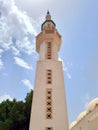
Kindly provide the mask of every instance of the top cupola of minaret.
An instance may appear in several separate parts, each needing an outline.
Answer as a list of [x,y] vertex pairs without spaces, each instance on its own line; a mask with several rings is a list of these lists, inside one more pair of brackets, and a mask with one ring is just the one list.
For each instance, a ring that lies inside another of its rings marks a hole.
[[57,50],[59,51],[61,43],[61,36],[57,30],[56,28],[56,24],[54,22],[51,18],[50,12],[48,10],[45,18],[45,20],[42,24],[41,27],[41,31],[36,37],[36,50],[39,54],[40,50],[40,45],[43,45],[41,44],[45,45],[43,43],[48,44],[46,43],[51,42],[51,44],[56,44]]
[[51,16],[49,11],[47,11],[46,20],[51,20]]
[[49,11],[47,11],[46,18],[46,19],[43,23],[41,27],[41,29],[42,31],[46,29],[51,29],[55,28],[56,25],[55,24],[53,20],[51,20],[51,16]]

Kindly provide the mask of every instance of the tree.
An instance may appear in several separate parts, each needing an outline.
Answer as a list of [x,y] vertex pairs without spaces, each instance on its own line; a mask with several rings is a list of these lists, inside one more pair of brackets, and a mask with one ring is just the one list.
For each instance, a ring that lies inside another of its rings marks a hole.
[[10,100],[3,101],[0,105],[0,130],[28,130],[29,128],[30,115],[31,111],[31,105],[32,101],[33,91],[29,92],[31,93],[27,93],[27,95],[25,99],[25,102],[21,101],[16,101],[16,99],[13,99],[13,101],[8,101]]
[[33,91],[29,92],[31,93],[27,93],[27,95],[25,99],[25,103],[24,110],[26,118],[26,128],[28,129],[29,128],[30,116],[31,112],[31,108],[33,96]]

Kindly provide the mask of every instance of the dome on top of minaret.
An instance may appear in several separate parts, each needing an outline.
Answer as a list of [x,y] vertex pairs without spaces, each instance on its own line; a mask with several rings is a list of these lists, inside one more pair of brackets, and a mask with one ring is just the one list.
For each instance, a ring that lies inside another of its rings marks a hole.
[[46,24],[50,24],[53,25],[54,28],[56,25],[52,19],[51,21],[51,16],[49,11],[47,11],[46,18],[46,19],[41,26],[41,30],[45,29],[44,28],[45,25],[46,27]]
[[51,16],[49,11],[47,11],[46,20],[51,20]]

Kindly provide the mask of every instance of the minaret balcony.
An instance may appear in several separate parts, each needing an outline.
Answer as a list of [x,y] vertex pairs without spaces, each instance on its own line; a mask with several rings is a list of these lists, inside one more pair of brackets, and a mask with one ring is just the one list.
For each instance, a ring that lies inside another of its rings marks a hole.
[[[44,42],[49,42],[51,40],[52,43],[56,43],[57,46],[58,52],[59,50],[61,45],[61,35],[58,33],[58,31],[56,30],[55,31],[53,30],[54,32],[52,32],[52,30],[45,30],[45,31],[43,31],[36,36],[36,51],[39,53],[40,50],[40,46],[42,43],[44,43]],[[51,32],[50,31],[51,31]]]

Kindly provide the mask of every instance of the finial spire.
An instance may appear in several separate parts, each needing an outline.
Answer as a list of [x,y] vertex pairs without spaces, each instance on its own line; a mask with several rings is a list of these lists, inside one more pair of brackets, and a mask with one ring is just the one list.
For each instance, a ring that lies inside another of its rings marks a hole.
[[46,20],[51,20],[51,16],[49,10],[47,10]]
[[47,14],[50,14],[49,10],[47,10]]

